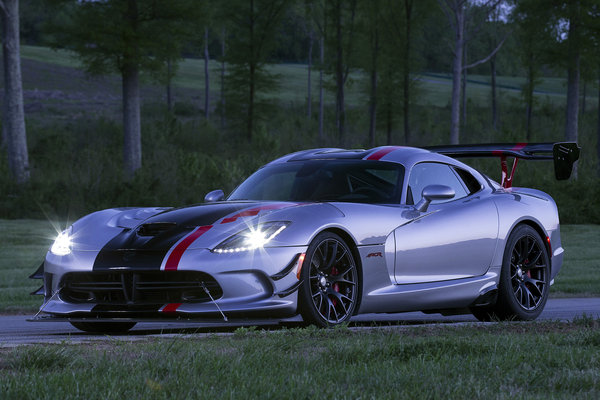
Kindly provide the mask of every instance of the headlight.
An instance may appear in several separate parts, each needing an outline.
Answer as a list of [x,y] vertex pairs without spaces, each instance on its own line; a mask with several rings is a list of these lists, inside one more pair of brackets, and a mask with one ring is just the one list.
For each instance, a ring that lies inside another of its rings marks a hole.
[[59,234],[55,240],[50,250],[54,254],[60,256],[64,256],[70,254],[71,252],[72,243],[70,237],[70,229],[68,229]]
[[246,251],[261,248],[271,241],[274,238],[290,224],[289,222],[267,222],[259,225],[255,227],[249,228],[227,239],[214,248],[213,251],[217,253],[232,253]]

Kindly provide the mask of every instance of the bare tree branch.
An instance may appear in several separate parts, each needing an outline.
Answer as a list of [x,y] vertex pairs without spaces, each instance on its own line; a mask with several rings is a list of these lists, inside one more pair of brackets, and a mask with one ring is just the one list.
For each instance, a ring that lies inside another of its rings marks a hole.
[[469,69],[484,63],[488,61],[498,52],[509,35],[508,33],[501,41],[495,49],[486,57],[476,62],[462,67],[463,70]]

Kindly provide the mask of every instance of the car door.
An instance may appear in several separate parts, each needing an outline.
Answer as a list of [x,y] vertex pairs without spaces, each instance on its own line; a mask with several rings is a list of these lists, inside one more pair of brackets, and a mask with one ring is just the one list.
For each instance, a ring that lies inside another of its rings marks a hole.
[[433,202],[428,209],[408,224],[398,227],[394,232],[396,246],[395,273],[396,283],[403,284],[444,281],[483,275],[489,268],[497,241],[498,231],[498,215],[496,206],[482,188],[481,184],[467,171],[446,164],[426,162],[417,164],[411,169],[408,179],[407,204],[417,204],[424,187],[433,184],[447,185],[454,189],[456,195],[452,200]]

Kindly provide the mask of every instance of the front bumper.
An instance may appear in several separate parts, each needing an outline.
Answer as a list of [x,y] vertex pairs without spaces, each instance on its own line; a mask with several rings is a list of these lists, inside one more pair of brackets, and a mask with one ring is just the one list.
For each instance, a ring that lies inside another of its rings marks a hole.
[[[247,252],[220,254],[214,253],[205,248],[185,251],[177,269],[183,276],[187,272],[197,272],[199,276],[209,276],[215,283],[205,285],[211,294],[205,298],[193,297],[189,301],[184,297],[158,296],[161,300],[153,303],[147,296],[136,296],[134,287],[129,285],[134,279],[124,279],[124,296],[103,296],[100,302],[97,292],[74,298],[67,288],[70,276],[81,276],[99,274],[92,269],[94,256],[91,252],[77,252],[61,257],[49,253],[46,258],[43,272],[45,301],[40,310],[55,317],[82,318],[140,318],[144,319],[187,318],[220,318],[221,312],[228,316],[242,318],[259,316],[278,318],[297,314],[297,289],[300,283],[297,277],[299,255],[306,252],[307,246],[265,248]],[[151,273],[154,278],[172,271],[147,271],[138,268],[134,269],[123,266],[114,266],[102,272],[114,275],[133,276]],[[113,287],[118,282],[112,282]]]

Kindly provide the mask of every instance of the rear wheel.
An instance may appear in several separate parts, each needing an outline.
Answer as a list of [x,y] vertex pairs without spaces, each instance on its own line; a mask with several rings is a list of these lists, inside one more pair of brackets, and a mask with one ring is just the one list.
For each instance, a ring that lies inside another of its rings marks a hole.
[[545,306],[549,294],[550,262],[547,247],[536,230],[527,225],[518,225],[510,235],[505,249],[502,268],[499,283],[497,303],[493,306],[477,308],[472,308],[473,315],[480,320],[487,321],[496,319],[501,320],[532,320],[538,317]]
[[123,333],[129,331],[137,323],[133,322],[70,322],[74,327],[78,329],[86,332],[97,333]]
[[351,250],[341,237],[331,232],[324,232],[316,236],[308,248],[301,272],[302,284],[299,291],[299,304],[300,312],[305,322],[322,327],[330,327],[348,321],[353,314],[358,301],[359,291],[359,273]]

